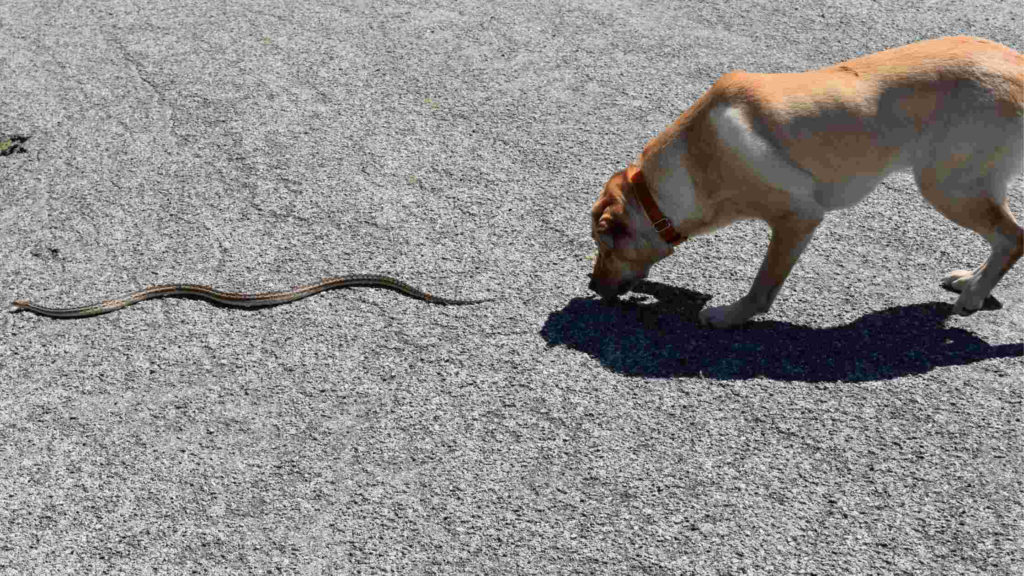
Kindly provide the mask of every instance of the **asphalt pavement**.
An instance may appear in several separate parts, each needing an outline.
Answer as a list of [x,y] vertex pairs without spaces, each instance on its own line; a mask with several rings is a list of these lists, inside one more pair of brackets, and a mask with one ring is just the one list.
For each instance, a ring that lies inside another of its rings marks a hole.
[[[278,290],[349,272],[387,273],[443,297],[496,299],[476,306],[438,307],[378,288],[333,291],[280,307],[246,311],[185,299],[154,300],[89,320],[54,320],[26,314],[0,314],[0,574],[1015,574],[1024,568],[1022,393],[1024,367],[1024,266],[1005,276],[989,309],[968,317],[950,316],[955,296],[938,287],[945,272],[978,265],[988,253],[984,240],[944,219],[920,197],[909,174],[892,175],[862,204],[827,218],[769,313],[743,328],[718,332],[697,325],[698,310],[744,295],[768,243],[767,227],[750,221],[689,241],[621,305],[607,306],[586,290],[593,254],[588,210],[603,183],[726,71],[802,71],[926,38],[967,33],[1022,49],[1023,4],[998,1],[495,2],[2,0],[0,21],[0,303],[22,298],[53,306],[88,304],[156,284],[188,282],[247,292]],[[1019,221],[1024,215],[1024,180],[1017,178],[1009,201]]]

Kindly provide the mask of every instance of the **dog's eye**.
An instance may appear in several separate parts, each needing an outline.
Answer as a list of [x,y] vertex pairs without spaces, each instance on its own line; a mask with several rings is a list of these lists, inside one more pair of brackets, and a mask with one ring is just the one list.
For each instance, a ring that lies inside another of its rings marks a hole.
[[599,220],[597,227],[597,231],[602,234],[607,233],[609,234],[618,235],[622,233],[622,225],[610,218],[605,217]]
[[602,218],[598,223],[595,236],[598,243],[601,247],[611,250],[628,234],[628,230],[625,225],[610,218]]
[[628,235],[628,228],[623,224],[614,220],[608,219],[603,219],[598,225],[597,230],[599,234],[611,236],[615,238],[619,238]]

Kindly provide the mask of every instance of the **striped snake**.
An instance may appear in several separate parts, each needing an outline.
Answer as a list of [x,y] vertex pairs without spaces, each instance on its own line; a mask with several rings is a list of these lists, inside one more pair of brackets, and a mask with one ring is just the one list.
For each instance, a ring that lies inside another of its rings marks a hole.
[[374,287],[394,290],[412,298],[439,305],[467,305],[485,302],[493,299],[462,300],[434,296],[395,278],[376,274],[352,274],[323,280],[315,284],[299,287],[286,291],[248,294],[220,291],[207,286],[187,284],[176,284],[153,286],[119,298],[79,307],[53,308],[33,304],[26,300],[18,300],[12,303],[9,312],[27,311],[54,318],[80,318],[106,314],[149,299],[169,297],[197,298],[232,307],[245,308],[268,307],[294,301],[328,290],[353,287]]

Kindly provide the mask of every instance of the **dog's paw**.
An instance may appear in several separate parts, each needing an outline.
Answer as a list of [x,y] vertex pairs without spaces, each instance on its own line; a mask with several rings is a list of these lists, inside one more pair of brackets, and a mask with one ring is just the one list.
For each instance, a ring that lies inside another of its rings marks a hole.
[[977,293],[977,291],[967,288],[961,293],[956,302],[953,310],[954,314],[965,316],[971,315],[985,307],[986,295]]
[[957,270],[950,273],[942,282],[942,287],[959,294],[953,309],[954,314],[965,316],[970,315],[979,310],[986,308],[987,292],[979,286],[979,276],[976,271]]
[[706,308],[700,311],[699,315],[699,319],[702,325],[709,326],[716,328],[725,328],[737,326],[744,323],[757,313],[757,308],[750,305],[746,300],[742,299],[734,303],[728,305]]
[[963,293],[969,286],[974,277],[974,272],[969,270],[956,270],[949,273],[941,282],[942,287],[953,292],[959,293]]

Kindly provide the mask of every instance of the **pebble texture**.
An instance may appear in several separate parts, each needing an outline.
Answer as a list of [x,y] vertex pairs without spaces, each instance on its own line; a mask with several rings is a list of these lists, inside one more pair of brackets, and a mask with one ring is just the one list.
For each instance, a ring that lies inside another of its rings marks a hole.
[[[0,4],[0,132],[15,150],[0,155],[0,302],[26,297],[50,305],[84,304],[159,283],[195,282],[241,292],[280,289],[351,271],[393,274],[440,296],[498,298],[486,306],[436,307],[379,289],[342,290],[272,309],[239,312],[193,300],[155,300],[103,317],[69,322],[5,313],[0,322],[0,574],[1012,574],[1022,569],[1022,411],[1024,268],[1014,269],[996,290],[1002,309],[948,318],[955,297],[937,286],[946,271],[976,265],[988,254],[984,242],[927,207],[907,174],[891,176],[866,202],[826,220],[769,314],[740,330],[712,331],[694,325],[700,307],[726,303],[746,292],[768,241],[764,225],[746,222],[691,241],[653,271],[651,282],[622,307],[605,306],[585,290],[593,252],[587,213],[603,182],[727,70],[800,71],[925,38],[962,33],[986,37],[1021,49],[1022,4],[1015,2],[842,1],[574,2],[309,1],[165,2],[3,0]],[[1016,179],[1010,202],[1021,220],[1024,182]]]

